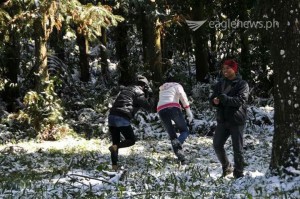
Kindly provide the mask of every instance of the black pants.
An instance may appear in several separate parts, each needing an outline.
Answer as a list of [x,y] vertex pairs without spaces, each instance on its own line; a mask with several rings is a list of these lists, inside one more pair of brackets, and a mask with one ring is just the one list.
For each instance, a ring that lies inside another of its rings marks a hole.
[[[113,145],[117,145],[118,149],[121,148],[123,148],[131,146],[135,144],[135,139],[134,132],[131,126],[123,126],[121,127],[109,126],[109,128]],[[111,157],[112,163],[113,165],[117,165],[118,159],[118,153],[114,154],[112,152]],[[121,142],[121,134],[124,136],[125,140]]]
[[231,125],[227,123],[218,123],[216,129],[215,134],[213,139],[213,143],[214,149],[219,160],[222,165],[223,169],[229,166],[230,164],[224,148],[225,143],[229,137],[230,136],[231,136],[233,149],[234,157],[234,166],[235,172],[243,172],[244,167],[243,146],[243,131],[245,127],[245,125],[239,125],[237,126]]

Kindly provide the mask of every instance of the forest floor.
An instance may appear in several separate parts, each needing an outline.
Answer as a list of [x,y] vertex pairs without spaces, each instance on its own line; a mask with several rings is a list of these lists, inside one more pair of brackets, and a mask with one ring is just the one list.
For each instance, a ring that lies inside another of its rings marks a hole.
[[[108,148],[111,142],[107,139],[97,139],[93,138],[89,140],[76,136],[68,136],[58,141],[30,141],[0,145],[0,198],[300,198],[300,175],[290,176],[273,176],[268,170],[271,154],[273,130],[272,126],[263,126],[263,131],[245,134],[245,159],[249,165],[245,169],[245,177],[235,180],[232,175],[221,179],[221,166],[217,160],[212,147],[212,137],[192,134],[183,145],[188,161],[187,165],[178,165],[170,143],[166,136],[159,139],[152,137],[137,141],[134,146],[119,150],[119,161],[123,169],[117,172],[112,172],[110,164],[110,154]],[[231,142],[227,141],[226,147],[230,160],[232,160],[232,149]]]

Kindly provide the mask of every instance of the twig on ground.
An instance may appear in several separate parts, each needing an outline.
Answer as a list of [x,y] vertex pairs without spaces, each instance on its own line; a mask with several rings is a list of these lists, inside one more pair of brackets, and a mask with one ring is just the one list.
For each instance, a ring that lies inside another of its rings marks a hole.
[[91,179],[103,182],[113,185],[115,184],[111,182],[103,179],[96,178],[89,176],[82,175],[78,174],[68,174],[70,175],[80,177]]

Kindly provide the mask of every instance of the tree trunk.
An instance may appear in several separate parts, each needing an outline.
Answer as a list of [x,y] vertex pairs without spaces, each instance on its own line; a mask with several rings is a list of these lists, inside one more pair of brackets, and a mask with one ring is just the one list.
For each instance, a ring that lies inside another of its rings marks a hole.
[[4,57],[8,59],[5,60],[5,67],[7,70],[6,76],[12,83],[16,83],[18,82],[17,80],[19,72],[20,56],[20,46],[19,41],[15,40],[15,38],[12,38],[10,42],[6,43],[5,48],[5,53]]
[[[240,67],[244,70],[242,71],[241,72],[244,78],[246,78],[250,76],[251,70],[251,66],[249,56],[249,42],[248,37],[249,39],[249,34],[246,28],[241,28],[239,31],[240,36],[241,48],[241,60],[240,65],[243,67]],[[243,22],[248,21],[249,19],[247,12],[247,8],[246,1],[238,1],[239,7],[239,12],[240,20]]]
[[[116,54],[119,61],[118,68],[120,72],[119,84],[126,85],[132,84],[135,76],[135,68],[134,66],[130,66],[129,55],[127,48],[129,43],[128,38],[128,29],[129,29],[127,21],[126,20],[117,24],[115,37],[116,43]],[[114,12],[118,15],[120,15],[124,17],[128,17],[129,13],[128,14],[128,10],[124,9],[126,8],[126,2],[122,2],[121,6]],[[125,5],[122,4],[124,3]]]
[[105,82],[106,81],[109,79],[108,64],[108,60],[107,62],[108,56],[106,47],[107,45],[107,36],[106,29],[102,27],[101,30],[101,35],[100,39],[101,45],[100,43],[101,55],[100,53],[101,59],[101,68],[102,76]]
[[18,39],[13,35],[17,34],[13,31],[11,34],[10,41],[5,43],[4,58],[5,58],[4,62],[4,66],[6,70],[6,74],[5,75],[9,80],[5,85],[4,90],[3,99],[7,104],[7,110],[8,112],[12,112],[17,111],[16,106],[16,100],[20,95],[19,86],[17,85],[18,81],[19,70],[20,58],[20,44],[19,39]]
[[55,26],[52,33],[50,36],[49,42],[51,47],[53,48],[55,52],[55,56],[59,58],[60,60],[64,61],[65,59],[64,42],[63,37],[65,33],[65,26],[64,23],[62,27],[59,31]]
[[164,34],[166,35],[161,35],[161,41],[162,57],[162,73],[165,73],[170,67],[171,69],[171,64],[170,59],[172,59],[173,53],[173,49],[171,47],[171,41],[168,34]]
[[272,55],[274,62],[274,91],[275,113],[274,119],[275,121],[275,132],[273,140],[272,156],[270,166],[271,170],[277,173],[286,172],[286,167],[293,167],[297,170],[299,170],[299,155],[300,123],[300,67],[300,35],[299,16],[296,10],[299,9],[299,0],[289,0],[282,2],[280,1],[270,0],[270,4],[272,8],[269,14],[272,16],[268,19],[276,19],[279,23],[279,27],[273,27],[272,33]]
[[120,72],[120,76],[119,83],[124,85],[128,85],[132,83],[135,75],[134,68],[129,66],[128,53],[127,47],[128,45],[128,34],[127,36],[128,28],[126,22],[123,22],[119,23],[116,29],[116,50],[117,56],[120,61],[118,68],[119,68]]
[[[194,31],[193,35],[195,46],[196,77],[197,81],[204,82],[206,82],[206,78],[209,71],[208,56],[208,39],[206,36],[206,32],[204,28],[205,27],[200,27],[200,28],[195,31]],[[194,21],[205,20],[204,15],[204,2],[201,0],[195,0],[193,7],[193,19]]]
[[152,74],[152,79],[155,81],[160,82],[162,79],[162,61],[161,42],[161,38],[160,34],[161,30],[161,26],[158,17],[153,16],[152,12],[151,11],[156,8],[152,5],[156,3],[154,2],[153,4],[149,5],[148,6],[148,7],[150,11],[146,11],[142,13],[143,19],[142,31],[143,43],[143,47],[144,63],[147,69],[148,68]]
[[44,91],[47,85],[45,84],[49,79],[48,69],[47,64],[47,42],[51,33],[52,33],[54,24],[54,17],[58,8],[57,6],[57,2],[55,1],[49,1],[44,5],[45,7],[39,10],[41,10],[42,11],[38,17],[34,22],[35,40],[35,50],[36,62],[34,67],[35,75],[35,87],[37,92],[41,92]]
[[46,27],[48,17],[43,13],[41,18],[37,19],[35,22],[35,29],[36,33],[35,38],[35,54],[36,58],[35,75],[35,87],[37,92],[41,92],[43,91],[45,87],[44,82],[49,80],[49,77],[47,65],[47,46],[46,48],[47,43],[47,39],[46,32],[47,32]]
[[80,75],[80,80],[84,82],[88,82],[90,79],[90,68],[88,58],[88,54],[89,46],[88,41],[85,37],[84,35],[80,34],[76,31],[76,38],[77,44],[79,47],[79,61],[81,76]]

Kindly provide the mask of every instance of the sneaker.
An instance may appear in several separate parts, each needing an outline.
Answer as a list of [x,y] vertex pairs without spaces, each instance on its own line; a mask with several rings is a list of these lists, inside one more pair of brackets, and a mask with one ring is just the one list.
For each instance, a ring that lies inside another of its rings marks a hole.
[[230,165],[227,167],[222,168],[223,170],[222,177],[224,177],[231,174],[233,171],[233,169],[231,165]]
[[180,161],[180,165],[187,165],[188,163],[189,162],[185,159]]
[[238,171],[234,170],[233,173],[234,178],[237,178],[235,179],[239,178],[244,177],[244,175],[242,171]]
[[182,146],[180,142],[176,137],[175,139],[171,140],[171,145],[172,143],[173,148],[180,149],[182,149]]
[[178,158],[178,159],[181,163],[181,164],[185,162],[185,157],[182,151],[180,150],[179,150],[176,155]]

